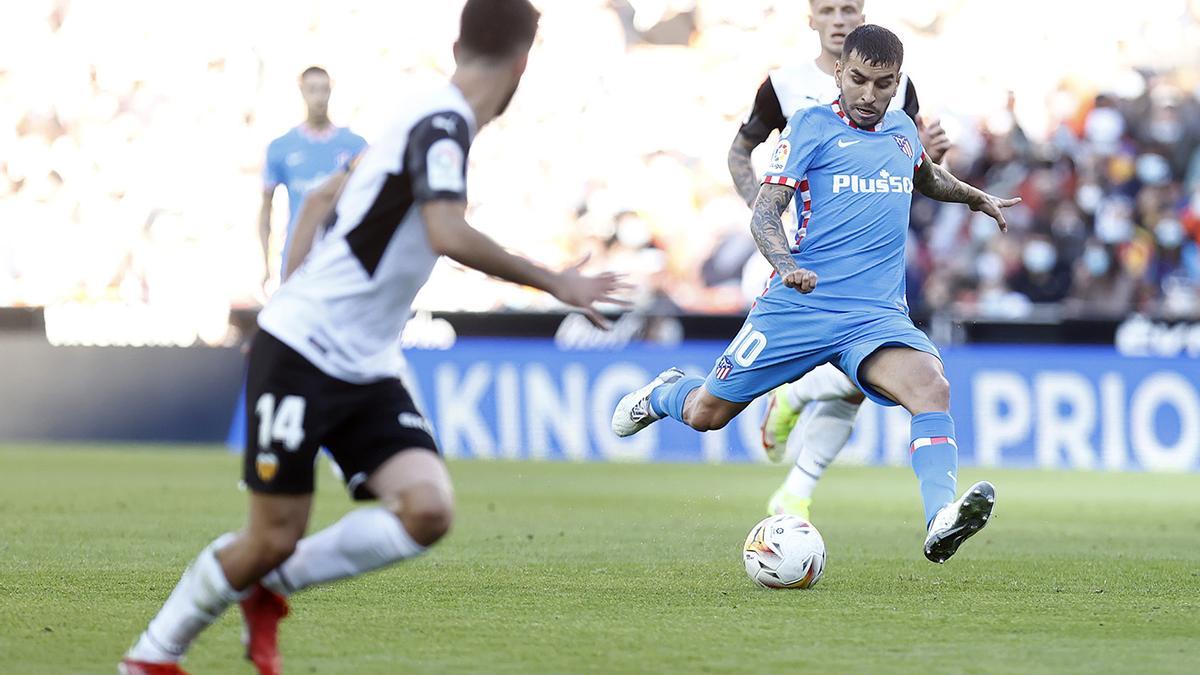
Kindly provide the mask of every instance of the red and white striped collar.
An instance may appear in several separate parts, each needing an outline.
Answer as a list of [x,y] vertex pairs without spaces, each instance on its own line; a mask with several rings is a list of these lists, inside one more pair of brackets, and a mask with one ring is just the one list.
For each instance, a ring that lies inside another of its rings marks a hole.
[[835,99],[831,104],[832,111],[845,123],[852,128],[872,132],[876,131],[876,126],[862,127],[855,123],[851,117],[843,111],[840,105],[839,99]]

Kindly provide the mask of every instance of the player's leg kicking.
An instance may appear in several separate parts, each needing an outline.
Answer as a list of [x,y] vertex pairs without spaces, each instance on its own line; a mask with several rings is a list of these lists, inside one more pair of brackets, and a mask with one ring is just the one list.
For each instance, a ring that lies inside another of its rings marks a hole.
[[871,345],[850,352],[843,359],[843,364],[852,365],[851,372],[859,372],[859,383],[866,385],[862,390],[874,399],[876,394],[902,405],[912,414],[910,451],[913,470],[919,481],[927,529],[924,550],[925,557],[934,563],[942,563],[955,554],[961,544],[988,524],[995,501],[994,487],[987,481],[977,482],[955,501],[957,474],[957,448],[953,420],[949,413],[950,389],[939,359],[931,353],[906,346]]
[[[988,523],[996,496],[991,483],[978,482],[956,501],[957,453],[953,421],[949,414],[950,392],[934,345],[902,314],[874,314],[850,317],[847,326],[837,326],[833,317],[792,317],[793,325],[823,325],[834,338],[845,333],[840,345],[823,350],[796,349],[812,341],[796,336],[804,331],[752,331],[752,322],[777,325],[779,317],[764,309],[761,302],[747,319],[747,323],[706,380],[669,368],[644,387],[621,398],[613,414],[612,428],[620,437],[634,434],[663,417],[672,417],[700,431],[722,428],[756,396],[789,378],[786,368],[811,368],[813,363],[827,362],[833,356],[842,372],[851,373],[857,388],[881,405],[902,405],[913,415],[911,451],[913,469],[919,481],[927,531],[923,552],[931,562],[942,563],[956,553],[960,545]],[[777,337],[791,345],[770,346]],[[757,334],[762,344],[748,347]]]
[[742,328],[719,359],[707,378],[688,376],[676,368],[666,370],[645,386],[623,397],[614,411],[611,428],[618,436],[628,436],[665,417],[672,417],[699,431],[721,429],[756,398],[782,384],[797,379],[817,365],[828,361],[833,352],[824,344],[829,341],[825,330],[815,330],[822,320],[837,321],[821,312],[813,312],[811,317],[796,318],[803,311],[785,297],[794,292],[775,279],[750,312]]
[[814,369],[795,382],[784,384],[768,394],[767,410],[762,425],[762,443],[767,456],[773,461],[781,461],[790,446],[799,445],[794,464],[784,482],[772,495],[766,508],[769,514],[791,514],[809,520],[813,490],[826,469],[849,440],[859,408],[865,398],[849,378],[830,363]]

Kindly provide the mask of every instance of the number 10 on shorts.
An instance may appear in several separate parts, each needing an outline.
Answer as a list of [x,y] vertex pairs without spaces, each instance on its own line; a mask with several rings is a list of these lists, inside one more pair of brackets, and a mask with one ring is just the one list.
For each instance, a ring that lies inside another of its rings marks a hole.
[[767,345],[767,337],[760,331],[754,330],[753,325],[747,322],[736,336],[725,353],[731,356],[739,366],[748,367],[758,358]]
[[303,425],[306,405],[304,397],[293,395],[284,396],[276,408],[275,395],[265,392],[256,402],[255,409],[258,420],[258,444],[260,449],[267,450],[273,441],[281,442],[286,450],[293,452],[299,449],[305,437]]

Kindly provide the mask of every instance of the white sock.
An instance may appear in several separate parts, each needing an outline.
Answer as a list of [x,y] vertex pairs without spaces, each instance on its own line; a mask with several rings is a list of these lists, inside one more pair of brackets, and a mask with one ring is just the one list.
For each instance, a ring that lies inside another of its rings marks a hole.
[[834,460],[849,439],[860,405],[840,400],[814,402],[810,413],[806,410],[805,418],[793,432],[789,440],[799,438],[801,445],[796,462],[785,481],[785,490],[794,497],[810,498],[817,482],[825,470]]
[[236,537],[227,532],[206,547],[186,570],[159,612],[126,655],[133,660],[155,663],[178,662],[199,633],[219,617],[228,606],[239,599],[240,595],[229,584],[215,554]]
[[266,575],[261,582],[271,590],[288,596],[307,587],[369,572],[397,561],[421,554],[426,549],[414,541],[394,514],[382,507],[356,509],[328,527],[301,540],[292,556],[279,567]]
[[842,399],[859,392],[852,381],[841,371],[830,364],[824,364],[809,372],[798,380],[789,384],[785,390],[789,405],[794,409],[799,409],[814,401],[828,401]]

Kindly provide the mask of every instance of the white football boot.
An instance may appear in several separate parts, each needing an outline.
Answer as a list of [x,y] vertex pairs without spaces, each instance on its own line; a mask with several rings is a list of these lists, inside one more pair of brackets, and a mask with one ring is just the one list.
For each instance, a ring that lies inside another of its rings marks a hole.
[[924,556],[932,562],[941,564],[955,554],[961,544],[984,527],[990,519],[995,500],[995,490],[993,485],[985,480],[972,485],[960,499],[941,508],[931,522],[924,545]]
[[623,437],[631,436],[659,419],[654,415],[649,402],[649,395],[658,386],[674,383],[685,375],[678,368],[670,368],[661,373],[653,380],[643,387],[623,397],[618,403],[614,411],[611,424],[611,428],[616,435]]

